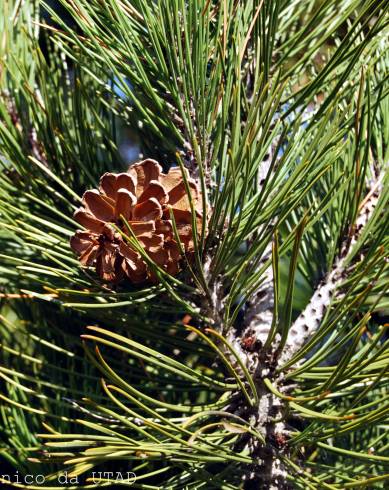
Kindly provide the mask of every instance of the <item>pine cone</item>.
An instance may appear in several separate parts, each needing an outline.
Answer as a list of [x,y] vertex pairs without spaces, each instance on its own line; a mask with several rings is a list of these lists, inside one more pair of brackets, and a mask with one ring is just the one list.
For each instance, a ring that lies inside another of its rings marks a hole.
[[[171,209],[175,219],[179,238],[186,253],[193,252],[192,215],[189,201],[180,167],[171,168],[167,174],[162,173],[161,166],[154,160],[148,159],[130,166],[126,173],[106,173],[101,177],[99,190],[94,189],[85,192],[83,196],[83,207],[78,209],[74,214],[76,221],[86,228],[85,232],[78,230],[71,239],[71,247],[79,256],[81,264],[87,266],[95,265],[98,274],[105,281],[117,282],[125,277],[129,278],[131,282],[138,283],[156,279],[152,272],[140,255],[122,236],[112,225],[114,224],[127,235],[130,235],[121,216],[127,221],[133,232],[152,260],[172,276],[179,272],[180,250],[175,238],[169,210]],[[192,198],[196,211],[197,231],[201,231],[202,216],[201,209],[201,196],[196,184],[187,174]]]

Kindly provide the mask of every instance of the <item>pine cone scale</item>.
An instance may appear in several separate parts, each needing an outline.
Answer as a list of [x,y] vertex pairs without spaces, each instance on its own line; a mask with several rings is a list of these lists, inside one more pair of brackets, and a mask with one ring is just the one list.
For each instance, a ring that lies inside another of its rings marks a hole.
[[83,202],[87,211],[91,214],[96,218],[103,221],[108,222],[114,220],[114,208],[108,201],[106,197],[106,199],[96,190],[91,190],[85,192],[83,196]]

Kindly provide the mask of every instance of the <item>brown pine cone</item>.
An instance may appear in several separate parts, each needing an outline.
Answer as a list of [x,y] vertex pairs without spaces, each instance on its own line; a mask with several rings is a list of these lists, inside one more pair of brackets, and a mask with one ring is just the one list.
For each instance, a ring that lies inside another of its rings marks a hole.
[[[117,282],[125,277],[129,278],[131,282],[138,283],[156,279],[139,252],[132,247],[112,225],[114,224],[127,235],[130,235],[122,217],[127,221],[133,232],[151,259],[168,273],[174,275],[178,273],[181,256],[179,247],[175,237],[169,211],[170,208],[174,216],[180,241],[186,253],[193,253],[192,213],[181,170],[177,167],[171,168],[167,174],[162,173],[161,166],[154,160],[148,159],[130,166],[126,173],[106,173],[101,177],[99,190],[94,189],[85,192],[83,196],[83,206],[74,213],[74,217],[86,230],[77,231],[70,241],[72,249],[78,254],[81,264],[87,266],[96,266],[97,273],[104,281]],[[197,230],[200,234],[202,221],[201,205],[201,195],[195,182],[187,176],[196,213]]]

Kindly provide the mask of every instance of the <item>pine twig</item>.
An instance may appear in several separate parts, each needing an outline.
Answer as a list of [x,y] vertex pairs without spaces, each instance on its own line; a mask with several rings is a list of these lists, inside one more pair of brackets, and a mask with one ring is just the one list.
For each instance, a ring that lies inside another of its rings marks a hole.
[[347,260],[364,229],[369,222],[373,214],[380,197],[384,172],[382,172],[371,184],[369,192],[359,206],[359,211],[350,233],[341,246],[341,252],[332,269],[317,288],[308,304],[298,317],[290,328],[287,340],[283,351],[279,359],[280,365],[285,364],[291,360],[298,351],[315,333],[319,327],[324,316],[331,302],[335,296],[339,297],[344,276],[347,271]]

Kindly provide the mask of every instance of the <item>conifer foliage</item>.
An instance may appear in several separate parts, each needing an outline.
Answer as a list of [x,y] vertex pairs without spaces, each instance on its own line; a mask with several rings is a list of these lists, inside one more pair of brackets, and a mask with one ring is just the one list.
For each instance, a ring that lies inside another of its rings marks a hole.
[[[31,488],[63,488],[65,475],[75,489],[120,486],[149,489],[310,489],[385,488],[387,484],[388,374],[388,231],[389,93],[388,6],[386,0],[79,0],[39,1],[1,0],[0,31],[0,468],[0,484]],[[119,148],[126,137],[139,145],[139,158],[130,162]],[[15,474],[45,475],[43,480],[15,482]]]

